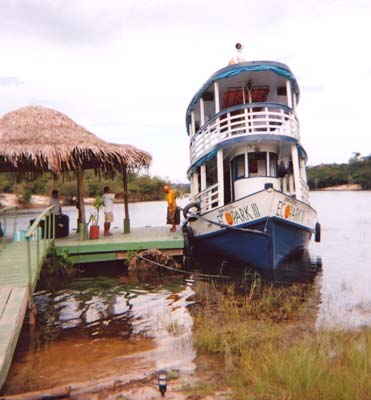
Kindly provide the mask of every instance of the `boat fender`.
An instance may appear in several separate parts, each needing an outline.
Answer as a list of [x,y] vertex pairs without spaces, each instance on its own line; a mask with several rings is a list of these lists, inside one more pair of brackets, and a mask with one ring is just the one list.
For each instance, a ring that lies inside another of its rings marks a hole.
[[[185,206],[183,210],[183,214],[184,218],[191,222],[193,222],[197,220],[198,218],[195,216],[188,216],[188,212],[190,212],[192,214],[199,214],[201,209],[200,204],[199,202],[192,202]],[[197,208],[195,212],[189,211],[193,208]]]
[[320,223],[317,222],[315,225],[315,238],[314,236],[315,242],[320,242],[321,240],[321,227]]
[[190,269],[191,266],[193,261],[194,250],[193,246],[194,240],[194,236],[193,229],[188,225],[186,224],[182,227],[184,240],[183,255],[183,265],[185,269]]

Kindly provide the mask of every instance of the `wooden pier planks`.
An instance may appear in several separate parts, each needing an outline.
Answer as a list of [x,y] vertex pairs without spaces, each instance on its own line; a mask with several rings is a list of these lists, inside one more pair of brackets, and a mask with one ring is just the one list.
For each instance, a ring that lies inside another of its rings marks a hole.
[[184,242],[181,228],[175,233],[170,232],[168,227],[144,227],[142,228],[132,228],[131,233],[127,234],[113,231],[113,236],[103,236],[102,233],[98,240],[88,240],[80,241],[78,235],[71,235],[66,238],[56,239],[55,246],[58,254],[68,253],[72,262],[77,263],[109,261],[118,260],[127,258],[128,253],[155,248],[170,255],[181,255],[183,251]]
[[20,287],[10,287],[4,286],[0,288],[0,389],[4,383],[11,364],[13,355],[22,326],[28,303],[28,287],[24,286]]
[[[28,272],[27,242],[13,242],[7,243],[0,253],[0,388],[4,384],[11,362],[27,309],[29,297]],[[40,266],[37,262],[37,241],[31,241],[31,290],[33,291],[36,286],[46,248],[41,240],[39,245],[40,255]]]

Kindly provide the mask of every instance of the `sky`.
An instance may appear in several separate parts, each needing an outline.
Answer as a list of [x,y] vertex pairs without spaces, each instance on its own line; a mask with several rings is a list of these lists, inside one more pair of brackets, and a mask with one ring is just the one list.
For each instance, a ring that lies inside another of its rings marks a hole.
[[301,93],[297,112],[301,128],[301,141],[307,152],[309,165],[347,162],[354,152],[371,155],[371,124],[369,120],[371,88],[371,53],[368,42],[371,35],[371,0],[218,0],[0,0],[0,115],[27,105],[39,105],[61,111],[99,137],[110,142],[131,144],[151,153],[153,161],[148,173],[178,183],[187,181],[186,171],[189,165],[189,149],[185,123],[186,108],[195,93],[214,72],[224,67],[235,54],[235,42],[243,42],[246,61],[269,60],[282,62],[288,65],[297,78]]

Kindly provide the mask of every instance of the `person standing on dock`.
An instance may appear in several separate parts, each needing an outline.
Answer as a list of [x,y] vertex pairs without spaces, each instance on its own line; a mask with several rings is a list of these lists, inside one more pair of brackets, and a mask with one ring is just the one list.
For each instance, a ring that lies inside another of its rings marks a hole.
[[168,185],[163,186],[163,191],[165,192],[168,205],[167,214],[167,224],[171,224],[172,226],[173,227],[169,230],[172,232],[176,232],[176,213],[177,209],[176,196],[175,191],[171,189]]
[[115,194],[110,192],[110,190],[109,186],[105,186],[104,189],[104,193],[102,197],[104,206],[104,214],[105,218],[104,223],[104,236],[108,236],[113,234],[110,233],[110,228],[111,224],[113,221],[113,201],[115,197]]
[[53,189],[51,193],[51,197],[49,200],[49,206],[53,205],[54,207],[52,213],[56,215],[61,215],[62,213],[61,205],[60,202],[59,197],[59,193],[57,189]]

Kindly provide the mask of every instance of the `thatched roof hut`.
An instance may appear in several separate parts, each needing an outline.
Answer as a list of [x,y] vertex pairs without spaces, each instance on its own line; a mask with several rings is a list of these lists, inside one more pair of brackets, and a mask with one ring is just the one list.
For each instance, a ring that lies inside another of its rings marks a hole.
[[8,113],[0,118],[0,172],[11,171],[19,173],[30,173],[39,174],[45,172],[50,172],[57,176],[69,171],[75,171],[79,169],[99,169],[104,173],[111,176],[116,172],[121,173],[124,165],[129,169],[148,167],[151,161],[151,157],[148,153],[130,145],[111,144],[106,142],[76,123],[64,114],[57,111],[39,106],[28,106]]
[[[76,173],[78,180],[78,191],[80,218],[80,222],[85,223],[85,213],[83,205],[83,169],[94,169],[102,171],[104,175],[112,177],[118,173],[124,175],[124,186],[127,171],[138,169],[142,167],[149,167],[151,160],[150,154],[130,145],[126,145],[107,143],[72,120],[63,113],[47,108],[39,106],[28,106],[8,113],[0,118],[0,172],[14,172],[20,175],[31,175],[36,176],[48,171],[56,177],[72,171]],[[127,197],[125,209],[127,212]],[[124,187],[124,192],[128,189]]]

